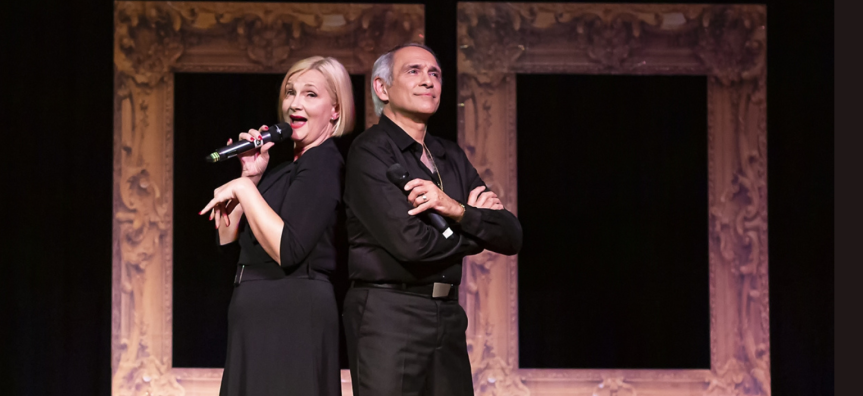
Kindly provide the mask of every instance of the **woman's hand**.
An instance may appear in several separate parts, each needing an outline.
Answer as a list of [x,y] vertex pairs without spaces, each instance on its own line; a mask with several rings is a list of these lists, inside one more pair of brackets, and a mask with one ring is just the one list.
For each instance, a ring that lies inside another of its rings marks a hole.
[[[250,179],[257,185],[267,167],[270,157],[268,151],[275,144],[271,142],[265,144],[258,149],[244,152],[237,155],[242,165],[242,176]],[[253,141],[262,139],[260,131],[266,132],[269,128],[264,124],[259,130],[251,129],[245,133],[240,133],[238,139]],[[233,143],[230,138],[228,144]]]
[[215,228],[218,229],[224,220],[225,226],[231,226],[230,215],[240,202],[239,199],[239,193],[242,189],[251,188],[256,188],[254,183],[250,178],[240,177],[225,184],[214,190],[214,198],[198,213],[202,216],[205,212],[210,211],[210,220],[215,220]]

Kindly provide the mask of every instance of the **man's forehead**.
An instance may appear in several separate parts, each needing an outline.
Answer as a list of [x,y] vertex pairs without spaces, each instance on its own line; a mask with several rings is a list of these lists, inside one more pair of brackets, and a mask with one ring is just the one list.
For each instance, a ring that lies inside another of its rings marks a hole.
[[397,50],[394,55],[395,63],[400,66],[411,64],[432,65],[440,68],[433,54],[423,48],[410,46]]

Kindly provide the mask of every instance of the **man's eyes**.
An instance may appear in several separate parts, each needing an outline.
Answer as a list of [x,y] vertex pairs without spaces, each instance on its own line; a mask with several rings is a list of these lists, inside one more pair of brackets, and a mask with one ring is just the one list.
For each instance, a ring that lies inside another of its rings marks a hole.
[[[429,75],[439,78],[440,74],[441,73],[437,72],[432,71],[434,72],[429,72]],[[409,75],[410,74],[415,74],[419,73],[419,70],[415,69],[412,69],[408,70]]]

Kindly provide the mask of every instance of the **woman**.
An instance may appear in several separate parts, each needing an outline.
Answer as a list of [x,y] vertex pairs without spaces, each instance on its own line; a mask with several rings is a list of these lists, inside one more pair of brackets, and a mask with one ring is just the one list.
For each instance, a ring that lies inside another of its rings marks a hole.
[[[264,172],[268,168],[270,142],[258,150],[240,155],[242,176],[216,189],[213,198],[199,214],[210,212],[222,245],[238,243],[240,252],[234,290],[228,313],[228,348],[220,395],[340,395],[338,350],[338,318],[336,301],[328,276],[335,268],[334,229],[342,193],[343,160],[332,138],[353,130],[354,108],[350,78],[344,67],[333,58],[313,57],[298,62],[286,74],[280,92],[280,120],[291,123],[294,146],[294,160]],[[266,126],[240,134],[239,139],[258,140]]]

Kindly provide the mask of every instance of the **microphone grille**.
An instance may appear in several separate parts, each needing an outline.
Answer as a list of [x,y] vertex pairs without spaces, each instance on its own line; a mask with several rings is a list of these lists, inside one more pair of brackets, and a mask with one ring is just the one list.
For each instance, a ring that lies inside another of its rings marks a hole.
[[290,138],[292,131],[290,124],[286,123],[279,123],[270,128],[270,138],[271,142],[279,142],[285,139]]
[[386,170],[387,177],[391,182],[395,184],[401,188],[409,181],[410,175],[408,171],[399,163],[395,163]]

